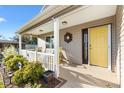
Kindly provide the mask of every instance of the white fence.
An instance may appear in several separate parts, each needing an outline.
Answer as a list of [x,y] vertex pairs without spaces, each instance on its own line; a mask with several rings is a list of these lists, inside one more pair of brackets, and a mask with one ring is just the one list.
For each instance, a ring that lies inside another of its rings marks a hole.
[[38,61],[42,63],[43,67],[47,70],[50,70],[55,71],[54,57],[54,54],[50,53],[45,53],[33,51],[25,50],[21,50],[20,54],[27,58],[30,62],[34,61]]
[[38,45],[26,44],[25,47],[25,49],[35,49],[37,46]]

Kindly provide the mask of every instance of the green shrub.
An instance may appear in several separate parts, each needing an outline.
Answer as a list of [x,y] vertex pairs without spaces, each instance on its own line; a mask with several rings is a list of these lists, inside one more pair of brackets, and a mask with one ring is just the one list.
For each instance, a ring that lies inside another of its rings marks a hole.
[[6,66],[8,63],[7,64],[8,61],[13,59],[14,55],[10,55],[6,57],[5,57],[3,61],[3,62]]
[[19,53],[16,52],[16,48],[15,47],[11,45],[12,46],[6,47],[5,46],[4,52],[4,56],[5,58],[9,56],[10,55],[17,55]]
[[37,83],[31,84],[32,83],[27,83],[26,85],[25,83],[25,88],[48,88],[48,85],[46,84],[41,84]]
[[20,70],[16,71],[14,75],[12,81],[13,79],[13,83],[14,82],[17,84],[25,83],[26,84],[30,83],[33,84],[37,82],[38,82],[38,81],[42,75],[44,71],[44,69],[40,63],[36,62],[37,63],[31,63],[27,65]]
[[5,62],[13,58],[15,56],[13,55],[8,55],[10,56],[6,56],[4,60],[4,62]]
[[6,57],[4,61],[6,65],[8,70],[12,70],[15,71],[19,69],[18,65],[19,61],[22,65],[23,66],[24,66],[28,64],[28,60],[22,56],[20,55],[8,55],[10,56]]
[[31,88],[47,88],[48,87],[45,83],[44,85],[42,84],[38,84],[36,83],[32,85]]
[[38,81],[43,73],[44,71],[44,69],[40,63],[36,62],[37,63],[31,63],[27,65],[24,69],[24,73],[23,78],[25,81],[26,82],[34,83]]
[[24,83],[23,78],[23,69],[24,68],[20,69],[15,72],[13,78],[12,76],[12,80],[15,84],[19,85]]

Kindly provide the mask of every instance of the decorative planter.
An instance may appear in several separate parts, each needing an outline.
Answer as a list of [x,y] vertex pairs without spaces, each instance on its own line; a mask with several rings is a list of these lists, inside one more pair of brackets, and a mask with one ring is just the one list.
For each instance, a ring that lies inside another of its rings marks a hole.
[[49,83],[50,81],[54,80],[54,72],[50,70],[47,70],[47,71],[43,73],[43,78],[45,82],[45,83]]

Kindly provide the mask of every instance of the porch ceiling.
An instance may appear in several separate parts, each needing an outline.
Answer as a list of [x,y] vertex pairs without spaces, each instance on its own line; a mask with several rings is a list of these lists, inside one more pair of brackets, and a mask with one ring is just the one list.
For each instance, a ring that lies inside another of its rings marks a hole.
[[22,33],[27,29],[37,24],[37,23],[41,23],[41,21],[42,21],[57,13],[62,10],[67,8],[71,6],[69,5],[51,5],[46,9],[45,9],[37,15],[32,19],[25,24],[20,28],[18,29],[16,33]]
[[[60,17],[60,29],[62,29],[73,26],[84,23],[100,19],[115,15],[116,11],[116,6],[114,5],[91,5],[93,6],[89,5],[91,6],[84,6],[77,9],[64,15]],[[67,24],[65,25],[62,24],[63,21],[67,21]]]
[[[64,15],[59,17],[60,21],[60,29],[62,29],[76,25],[92,21],[99,19],[100,19],[114,15],[115,15],[116,11],[116,6],[114,5],[100,5],[102,6],[96,5],[92,5],[94,6],[83,6],[77,9],[72,11],[72,12],[67,13]],[[50,21],[40,26],[26,32],[24,34],[40,35],[41,34],[47,33],[53,31],[53,21]],[[62,24],[62,22],[66,22],[64,21],[68,22],[66,24]]]
[[53,30],[53,22],[51,21],[48,22],[40,26],[30,30],[26,32],[22,33],[22,36],[24,34],[29,35],[27,34],[31,35],[35,35],[35,36],[43,34],[50,32],[54,31]]

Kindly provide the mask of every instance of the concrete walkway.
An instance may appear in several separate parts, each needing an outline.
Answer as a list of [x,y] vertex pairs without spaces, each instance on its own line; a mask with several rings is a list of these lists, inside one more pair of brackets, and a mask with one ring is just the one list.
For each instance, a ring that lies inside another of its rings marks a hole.
[[110,87],[117,88],[119,87],[119,83],[116,77],[117,77],[115,73],[113,73],[110,71],[109,71],[105,68],[103,68],[95,66],[91,66],[83,65],[79,66],[75,65],[62,65],[61,63],[60,68],[60,77],[61,77],[66,80],[68,81],[61,87],[64,88],[99,88],[97,87],[104,88],[108,88]]

